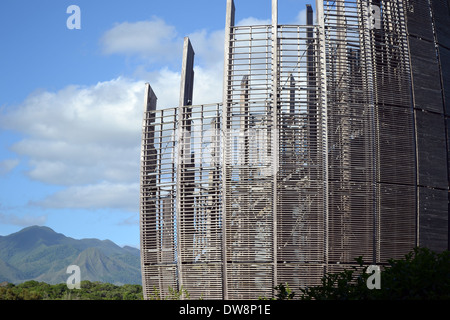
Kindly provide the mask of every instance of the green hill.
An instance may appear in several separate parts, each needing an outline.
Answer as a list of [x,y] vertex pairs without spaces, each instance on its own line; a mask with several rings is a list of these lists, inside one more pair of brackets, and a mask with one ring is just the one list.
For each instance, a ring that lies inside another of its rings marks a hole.
[[65,271],[70,264],[79,265],[81,274],[81,280],[108,282],[118,285],[127,284],[141,284],[139,249],[129,247],[120,247],[109,240],[87,239],[77,240],[56,232],[47,227],[31,226],[9,235],[0,237],[0,282],[20,283],[30,280],[42,281],[50,284],[65,283],[69,275]]

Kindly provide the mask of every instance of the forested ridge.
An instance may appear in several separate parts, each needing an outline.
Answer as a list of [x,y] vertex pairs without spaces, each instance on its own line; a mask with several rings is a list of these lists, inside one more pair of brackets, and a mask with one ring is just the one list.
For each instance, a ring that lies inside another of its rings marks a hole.
[[127,246],[121,247],[109,240],[89,239],[72,239],[47,227],[37,226],[33,226],[22,229],[18,232],[5,236],[0,236],[0,283],[5,281],[16,284],[31,280],[52,284],[65,283],[67,276],[67,267],[71,265],[78,265],[81,271],[81,279],[94,282],[111,283],[116,285],[131,284],[141,284],[140,255],[139,249]]

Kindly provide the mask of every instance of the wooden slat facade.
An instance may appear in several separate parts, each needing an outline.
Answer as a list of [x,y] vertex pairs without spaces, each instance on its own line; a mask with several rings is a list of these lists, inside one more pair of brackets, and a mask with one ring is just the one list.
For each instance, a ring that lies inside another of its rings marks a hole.
[[164,296],[170,288],[187,290],[192,298],[217,299],[254,299],[273,296],[275,285],[287,282],[293,290],[319,284],[324,273],[339,270],[354,263],[355,258],[362,256],[367,263],[383,265],[391,258],[400,258],[418,244],[440,251],[449,247],[448,191],[450,155],[449,111],[450,107],[450,79],[449,18],[443,10],[450,10],[445,0],[355,0],[317,0],[318,24],[313,25],[312,8],[307,5],[307,25],[278,25],[277,0],[272,0],[272,25],[236,26],[234,0],[227,0],[225,41],[224,98],[221,104],[192,105],[193,63],[194,53],[189,41],[185,39],[180,105],[176,108],[157,109],[155,95],[148,84],[143,127],[141,168],[141,247],[144,294],[148,299],[156,287]]

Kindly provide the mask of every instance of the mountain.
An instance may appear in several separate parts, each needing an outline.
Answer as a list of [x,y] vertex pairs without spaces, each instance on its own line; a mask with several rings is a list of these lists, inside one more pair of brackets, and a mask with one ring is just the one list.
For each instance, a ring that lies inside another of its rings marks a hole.
[[129,284],[141,284],[140,261],[140,254],[138,249],[127,246],[120,247],[110,240],[88,239],[77,240],[56,232],[49,227],[33,226],[22,229],[18,232],[5,236],[0,236],[0,282],[7,281],[13,283],[19,283],[29,280],[43,281],[50,284],[65,283],[70,274],[66,274],[67,266],[76,265],[80,266],[81,280],[108,282],[116,285]]

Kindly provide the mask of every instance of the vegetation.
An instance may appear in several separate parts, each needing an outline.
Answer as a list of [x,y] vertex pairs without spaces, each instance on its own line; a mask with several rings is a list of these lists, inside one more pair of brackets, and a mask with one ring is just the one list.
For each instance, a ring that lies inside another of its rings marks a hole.
[[[438,254],[426,248],[416,248],[402,259],[390,259],[381,271],[380,275],[381,283],[380,289],[369,289],[367,283],[372,274],[367,272],[368,266],[361,257],[356,259],[357,265],[337,273],[327,273],[321,280],[321,285],[300,289],[300,293],[296,293],[286,284],[281,284],[275,287],[277,293],[273,299],[280,300],[290,300],[294,299],[307,300],[399,300],[450,299],[450,250]],[[143,300],[142,285],[129,284],[118,286],[109,283],[81,281],[81,289],[68,289],[65,283],[53,285],[42,282],[29,281],[16,285],[9,283],[0,283],[0,300]],[[149,298],[153,300],[170,299],[168,300],[190,299],[189,292],[185,289],[177,290],[170,288],[167,295],[163,295],[155,288]]]
[[[80,283],[80,289],[68,289],[66,283],[51,285],[44,282],[40,282],[32,280],[16,285],[9,283],[4,283],[0,284],[0,300],[143,300],[142,285],[129,284],[118,286],[108,283],[84,281]],[[186,289],[177,290],[169,287],[166,295],[161,294],[155,286],[153,293],[149,295],[149,300],[186,300],[190,299],[190,295]]]
[[188,300],[190,299],[190,295],[188,291],[182,287],[181,288],[180,290],[173,289],[173,288],[169,286],[168,289],[168,294],[164,296],[160,294],[162,293],[155,287],[153,288],[153,292],[149,294],[149,300],[179,300],[183,299],[184,300]]
[[0,286],[0,300],[143,300],[142,286],[134,284],[126,284],[121,286],[117,286],[109,283],[81,281],[81,289],[68,289],[66,283],[51,285],[44,282],[29,281],[16,285],[9,283]]
[[[358,265],[338,273],[327,273],[321,280],[321,285],[302,289],[299,298],[303,300],[399,300],[450,299],[450,250],[438,254],[426,248],[416,248],[402,259],[396,260],[390,259],[380,274],[381,285],[379,289],[369,289],[366,282],[372,274],[366,272],[368,267],[360,256],[356,260]],[[296,294],[287,286],[281,284],[275,288],[278,292],[275,299],[282,300],[292,300]]]

